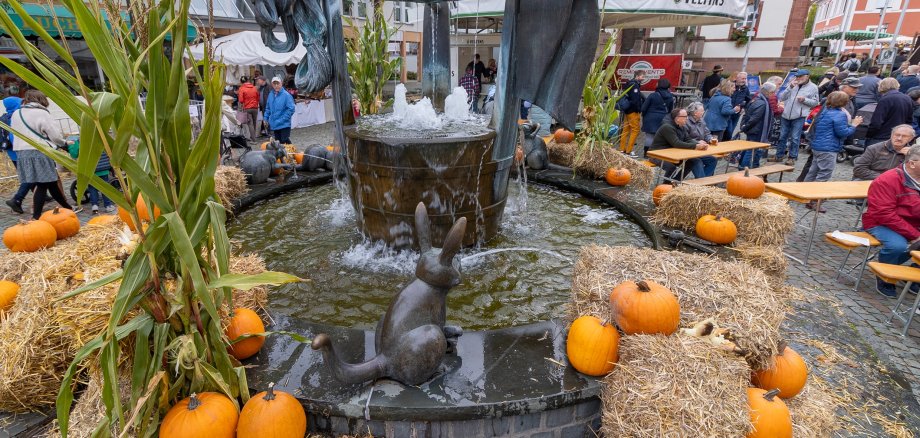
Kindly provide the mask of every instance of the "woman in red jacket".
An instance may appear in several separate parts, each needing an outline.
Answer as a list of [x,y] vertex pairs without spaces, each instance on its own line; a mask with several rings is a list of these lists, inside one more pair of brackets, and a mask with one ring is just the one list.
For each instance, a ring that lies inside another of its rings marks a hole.
[[[868,193],[868,207],[862,218],[864,229],[878,239],[883,244],[878,256],[880,263],[901,264],[910,259],[909,248],[915,248],[920,240],[920,145],[910,147],[903,164],[883,173],[871,183]],[[881,294],[893,299],[897,296],[895,286],[877,279],[877,290]]]
[[238,98],[240,106],[240,111],[245,112],[248,116],[248,120],[247,125],[249,129],[250,140],[255,142],[258,132],[256,126],[260,105],[260,93],[249,80],[246,76],[240,77],[241,86],[238,92]]

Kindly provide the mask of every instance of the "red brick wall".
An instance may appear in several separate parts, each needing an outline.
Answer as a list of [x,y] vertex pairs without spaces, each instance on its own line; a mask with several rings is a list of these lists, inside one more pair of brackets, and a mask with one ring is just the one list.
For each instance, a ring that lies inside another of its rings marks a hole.
[[807,18],[808,12],[811,2],[798,0],[793,2],[787,25],[781,57],[788,59],[797,59],[800,46],[805,36],[804,24]]

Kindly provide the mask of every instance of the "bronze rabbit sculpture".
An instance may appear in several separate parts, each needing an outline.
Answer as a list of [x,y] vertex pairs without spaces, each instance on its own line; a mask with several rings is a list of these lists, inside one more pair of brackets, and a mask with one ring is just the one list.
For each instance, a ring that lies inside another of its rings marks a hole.
[[466,226],[466,218],[461,218],[455,222],[444,241],[443,248],[439,251],[431,248],[430,224],[424,203],[419,203],[415,212],[415,226],[421,253],[416,270],[416,279],[402,290],[391,303],[387,311],[378,324],[375,336],[375,346],[376,356],[364,363],[352,364],[344,362],[338,357],[330,337],[324,333],[315,336],[311,346],[314,350],[322,350],[324,360],[338,380],[345,383],[360,383],[385,377],[410,385],[421,385],[436,373],[449,346],[448,341],[453,342],[463,333],[459,327],[446,326],[446,296],[450,289],[460,283],[459,263],[453,259],[461,247]]

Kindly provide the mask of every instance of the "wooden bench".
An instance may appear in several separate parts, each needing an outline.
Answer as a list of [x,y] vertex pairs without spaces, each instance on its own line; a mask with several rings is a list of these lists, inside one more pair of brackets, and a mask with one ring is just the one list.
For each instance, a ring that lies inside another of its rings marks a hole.
[[[753,176],[758,176],[765,177],[772,174],[779,173],[780,175],[780,181],[782,181],[782,172],[790,172],[794,170],[795,167],[781,164],[774,164],[751,169],[749,169],[749,174]],[[725,184],[731,175],[743,174],[743,171],[737,171],[708,177],[685,180],[684,183],[698,185],[712,185]]]
[[890,324],[895,317],[904,324],[901,336],[906,337],[909,328],[918,308],[920,308],[920,294],[914,298],[912,305],[907,305],[905,311],[900,310],[902,305],[906,304],[909,287],[914,283],[920,283],[920,268],[901,265],[894,265],[875,262],[868,262],[869,269],[882,280],[888,283],[894,284],[901,280],[906,283],[899,295],[897,302],[893,309],[887,321]]
[[[844,238],[847,236],[839,238],[832,233],[825,233],[824,237],[826,241],[846,251],[847,254],[843,261],[837,269],[836,282],[840,276],[845,276],[855,281],[854,291],[858,291],[859,286],[867,264],[872,256],[871,252],[873,248],[880,246],[881,244],[875,237],[866,232],[858,232],[842,232],[842,234],[857,238],[866,239],[867,246]],[[847,270],[846,264],[853,251],[865,247],[862,259],[859,263]],[[859,268],[859,274],[855,276],[849,273]]]

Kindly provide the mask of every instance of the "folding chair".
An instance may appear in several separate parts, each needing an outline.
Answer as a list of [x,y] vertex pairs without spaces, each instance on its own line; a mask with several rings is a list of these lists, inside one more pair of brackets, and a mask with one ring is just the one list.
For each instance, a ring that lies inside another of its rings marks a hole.
[[[846,257],[837,269],[837,274],[835,281],[839,280],[840,276],[844,276],[855,281],[854,291],[858,291],[859,286],[866,267],[867,262],[874,257],[872,250],[882,244],[875,237],[866,232],[842,232],[837,231],[823,235],[826,241],[847,251]],[[857,265],[847,268],[846,264],[853,251],[862,247],[866,248],[862,259]],[[850,274],[858,268],[860,273],[856,276]]]

